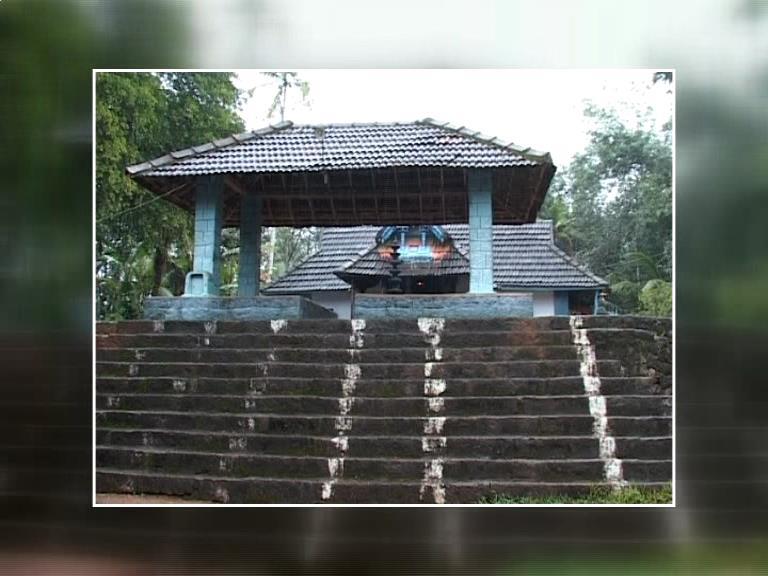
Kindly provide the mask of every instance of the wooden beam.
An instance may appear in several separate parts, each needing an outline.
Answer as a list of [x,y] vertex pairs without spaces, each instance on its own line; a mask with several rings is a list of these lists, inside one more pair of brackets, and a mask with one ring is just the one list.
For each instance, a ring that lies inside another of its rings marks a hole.
[[335,207],[333,191],[331,187],[328,172],[323,173],[323,179],[328,193],[328,197],[330,201],[331,210],[334,223],[337,219],[337,216]]
[[231,175],[225,175],[225,183],[237,193],[241,196],[246,196],[247,192],[242,186],[235,176]]
[[396,198],[397,214],[398,220],[402,218],[399,192],[399,188],[397,172],[397,168],[395,166],[393,169],[394,181],[395,196]]
[[349,193],[351,197],[352,203],[353,215],[356,221],[358,219],[355,192],[352,181],[352,170],[347,170],[348,179],[349,187]]
[[377,213],[379,213],[378,194],[376,189],[375,170],[371,169],[370,171],[371,175],[372,192],[374,201],[375,209]]
[[416,169],[417,179],[417,186],[419,194],[418,193],[419,209],[419,215],[420,219],[423,219],[423,194],[421,178],[421,170],[417,165]]
[[537,199],[538,195],[538,191],[542,185],[545,173],[546,173],[548,164],[542,164],[539,172],[539,176],[531,198],[528,208],[526,212],[523,216],[524,219],[528,219],[531,211]]
[[307,194],[306,198],[308,203],[312,220],[316,220],[315,212],[311,196],[309,194],[309,185],[307,172],[305,171],[303,175],[305,190]]
[[444,172],[443,167],[440,167],[440,189],[442,201],[442,208],[443,220],[446,221],[447,219],[446,201],[445,194],[445,189]]

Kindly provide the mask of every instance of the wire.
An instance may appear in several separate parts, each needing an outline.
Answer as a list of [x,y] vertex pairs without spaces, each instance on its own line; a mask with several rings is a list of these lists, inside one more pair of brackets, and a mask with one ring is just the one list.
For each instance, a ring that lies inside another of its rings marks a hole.
[[189,184],[186,182],[162,194],[155,196],[151,199],[147,201],[113,214],[101,218],[97,218],[95,222],[99,223],[110,220],[123,215],[142,208],[154,202],[178,191]]

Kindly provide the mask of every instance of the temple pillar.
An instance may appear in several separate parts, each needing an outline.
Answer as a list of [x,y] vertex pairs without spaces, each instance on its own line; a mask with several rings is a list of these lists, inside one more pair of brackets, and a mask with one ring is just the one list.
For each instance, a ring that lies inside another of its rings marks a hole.
[[259,295],[260,285],[261,241],[262,213],[262,197],[252,194],[243,196],[241,207],[239,267],[238,286],[238,296],[250,297]]
[[494,292],[493,283],[493,230],[492,195],[493,189],[492,171],[483,169],[475,169],[468,172],[469,232],[470,293],[490,293]]
[[220,244],[223,213],[223,175],[211,175],[199,177],[196,186],[194,245],[194,257],[193,270],[187,274],[185,285],[185,296],[213,296],[219,294],[221,257],[220,252]]

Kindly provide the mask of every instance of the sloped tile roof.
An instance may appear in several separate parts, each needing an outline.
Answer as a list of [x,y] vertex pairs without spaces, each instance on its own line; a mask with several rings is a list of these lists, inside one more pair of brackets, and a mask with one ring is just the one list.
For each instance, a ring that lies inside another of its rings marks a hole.
[[[453,245],[449,254],[440,260],[431,260],[427,262],[410,262],[406,260],[401,261],[400,270],[400,276],[417,276],[432,275],[439,276],[469,274],[469,262],[465,256]],[[375,245],[362,256],[350,262],[334,273],[341,278],[350,278],[357,275],[366,276],[389,276],[391,269],[391,263],[381,257]]]
[[[493,233],[494,251],[494,282],[498,290],[516,290],[594,288],[607,286],[607,282],[577,263],[554,244],[552,221],[546,220],[524,225],[494,225]],[[336,276],[336,272],[348,268],[367,255],[375,244],[375,236],[380,227],[375,226],[324,228],[320,250],[285,276],[264,289],[266,294],[297,293],[316,291],[349,290],[349,285]],[[469,237],[467,224],[453,224],[443,226],[454,240],[456,248],[465,256],[469,254]]]
[[552,162],[549,154],[529,149],[461,127],[428,119],[407,123],[376,123],[313,125],[296,125],[286,122],[255,131],[236,135],[171,153],[127,168],[129,175],[147,177],[182,176],[222,173],[256,173],[353,169],[368,169],[413,166],[433,166],[463,168],[494,168],[537,165]]

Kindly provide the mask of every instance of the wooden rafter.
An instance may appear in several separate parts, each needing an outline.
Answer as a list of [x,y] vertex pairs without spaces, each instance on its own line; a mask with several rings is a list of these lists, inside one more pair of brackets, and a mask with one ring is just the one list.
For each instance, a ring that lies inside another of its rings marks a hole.
[[398,178],[397,170],[396,166],[393,170],[393,174],[395,194],[396,199],[397,215],[398,219],[402,219],[400,198]]
[[359,222],[358,213],[357,215],[356,196],[355,191],[353,186],[352,177],[352,172],[349,170],[347,170],[349,188],[349,192],[351,199],[353,214],[354,219]]
[[440,167],[440,188],[442,203],[442,207],[443,221],[447,221],[446,199],[445,194],[444,168]]

